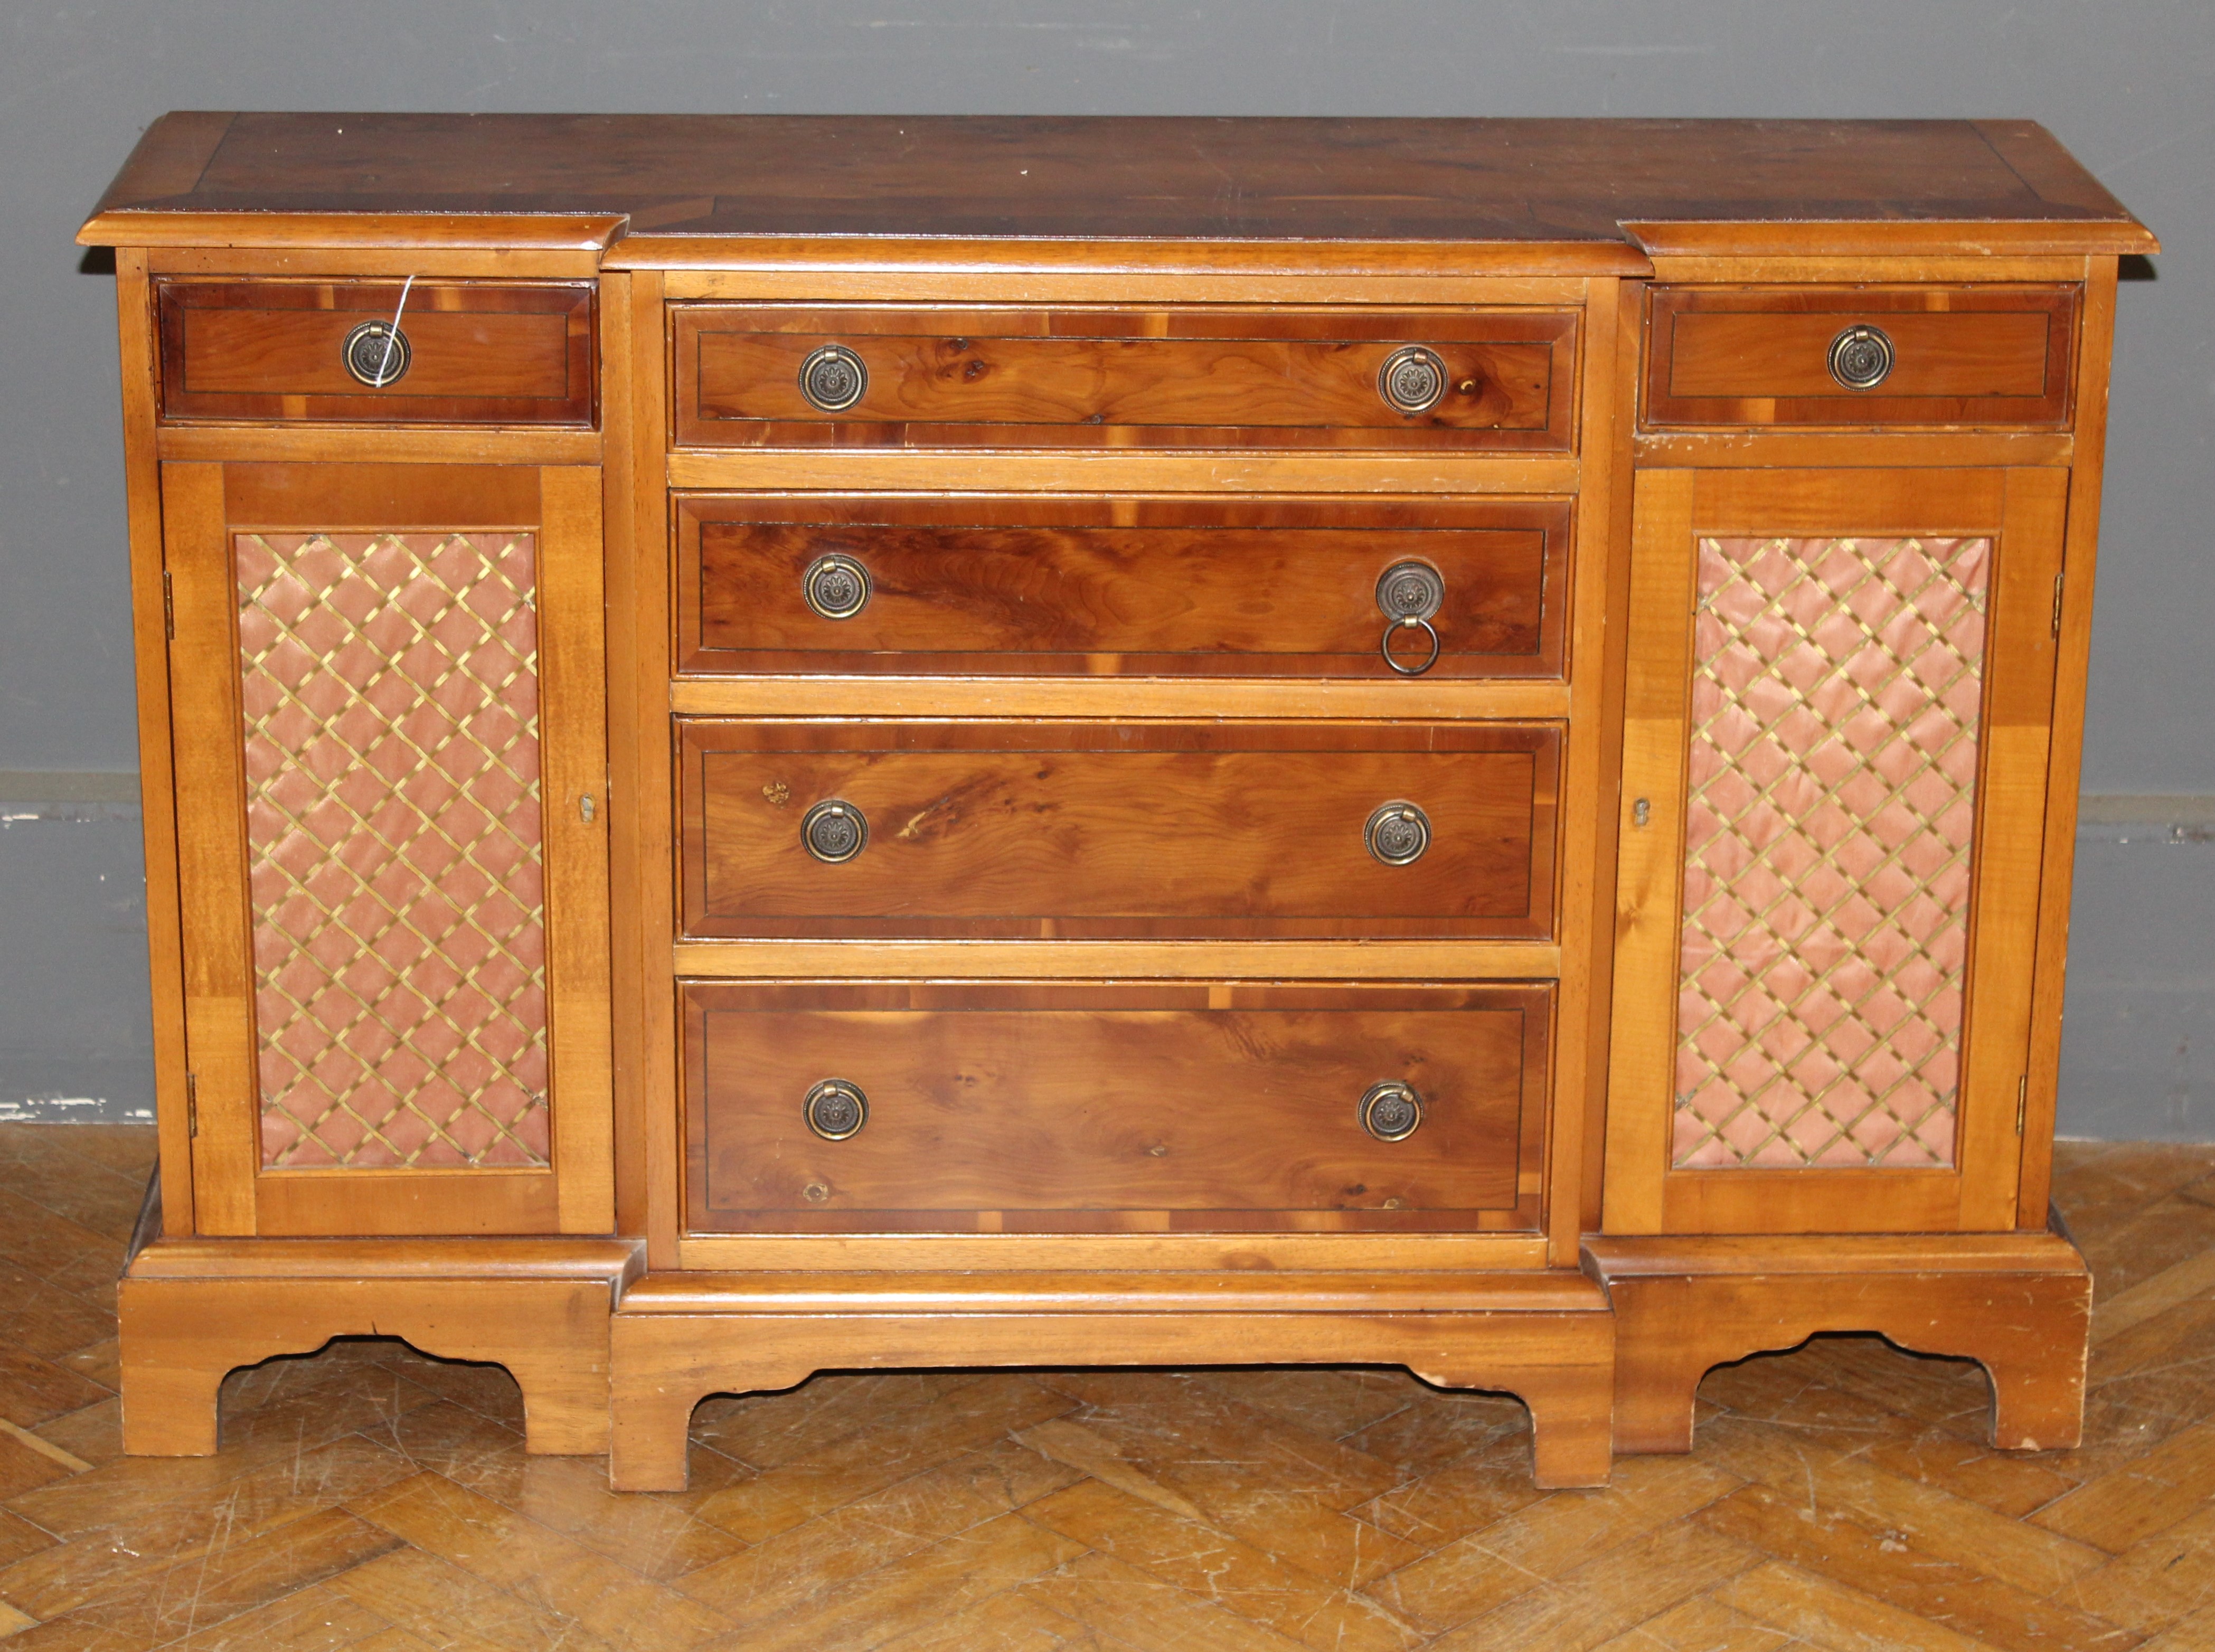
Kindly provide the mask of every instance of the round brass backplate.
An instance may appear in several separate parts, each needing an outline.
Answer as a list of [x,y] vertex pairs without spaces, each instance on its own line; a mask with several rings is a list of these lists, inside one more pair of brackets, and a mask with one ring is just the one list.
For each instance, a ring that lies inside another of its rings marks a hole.
[[1894,365],[1894,350],[1890,338],[1881,329],[1867,324],[1848,328],[1835,336],[1828,353],[1829,371],[1838,384],[1850,390],[1866,390],[1877,387],[1888,377]]
[[1370,815],[1365,828],[1365,840],[1370,853],[1382,863],[1396,866],[1409,864],[1422,857],[1431,841],[1431,827],[1426,814],[1418,806],[1401,799],[1379,805]]
[[844,345],[827,344],[809,353],[801,365],[798,378],[802,395],[811,406],[822,413],[839,413],[856,406],[867,392],[868,376],[866,365],[859,355]]
[[1412,1086],[1402,1081],[1384,1081],[1371,1086],[1360,1101],[1359,1117],[1363,1128],[1377,1139],[1389,1142],[1402,1140],[1413,1133],[1423,1121],[1423,1102],[1420,1093]]
[[1406,346],[1392,353],[1380,366],[1377,382],[1379,396],[1396,412],[1411,416],[1428,411],[1441,399],[1448,385],[1447,365],[1435,351],[1422,346]]
[[825,1078],[811,1086],[803,1102],[803,1115],[811,1131],[824,1140],[844,1140],[858,1133],[868,1121],[868,1101],[862,1087],[841,1078]]
[[342,346],[342,361],[350,376],[370,388],[383,388],[396,383],[408,372],[412,363],[412,348],[405,333],[385,321],[366,321],[356,326],[347,335]]
[[802,594],[810,609],[819,616],[834,621],[853,617],[867,605],[872,593],[872,583],[866,567],[852,557],[831,553],[814,559],[802,575]]
[[868,830],[866,818],[858,808],[843,800],[831,799],[811,807],[801,818],[801,834],[803,846],[815,859],[831,864],[844,863],[857,856],[868,845]]
[[1439,612],[1445,593],[1443,576],[1436,568],[1426,562],[1409,560],[1394,563],[1379,578],[1376,590],[1376,600],[1380,611],[1390,619],[1400,623],[1430,619]]

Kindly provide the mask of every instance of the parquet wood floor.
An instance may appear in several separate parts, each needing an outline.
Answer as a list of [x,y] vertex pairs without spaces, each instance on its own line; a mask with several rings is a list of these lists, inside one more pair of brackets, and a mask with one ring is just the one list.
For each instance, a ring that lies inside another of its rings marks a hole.
[[783,1396],[709,1401],[695,1420],[691,1491],[615,1496],[599,1460],[525,1457],[517,1390],[500,1370],[432,1361],[393,1342],[353,1341],[233,1375],[224,1393],[225,1451],[212,1459],[126,1459],[117,1452],[113,1283],[154,1146],[144,1129],[0,1125],[0,1637],[36,1649],[465,1649],[883,1652],[1354,1652],[1493,1648],[1661,1652],[1730,1649],[2215,1649],[2215,1148],[2065,1144],[2058,1195],[2098,1274],[2088,1444],[2077,1452],[2009,1458],[1985,1449],[1985,1384],[1971,1365],[1905,1355],[1872,1338],[1834,1338],[1715,1373],[1705,1385],[1695,1456],[1621,1459],[1611,1489],[1539,1494],[1528,1483],[1526,1420],[1512,1401],[1440,1393],[1396,1373],[1358,1370],[824,1375]]

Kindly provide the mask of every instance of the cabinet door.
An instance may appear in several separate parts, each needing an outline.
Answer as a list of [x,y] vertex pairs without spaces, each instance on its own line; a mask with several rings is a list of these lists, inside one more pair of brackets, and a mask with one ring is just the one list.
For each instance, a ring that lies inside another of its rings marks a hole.
[[172,677],[195,1207],[200,1232],[278,1235],[466,1234],[604,1231],[611,1228],[599,476],[588,468],[170,463],[163,467],[164,550],[172,612]]
[[2059,470],[1870,471],[1656,470],[1638,476],[1626,713],[1614,1027],[1604,1225],[1610,1232],[1906,1231],[2012,1228],[2021,1162],[2067,474]]

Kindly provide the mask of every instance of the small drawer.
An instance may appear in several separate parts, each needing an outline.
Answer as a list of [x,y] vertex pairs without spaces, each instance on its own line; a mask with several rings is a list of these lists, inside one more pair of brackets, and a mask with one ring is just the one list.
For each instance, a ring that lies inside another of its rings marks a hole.
[[[162,360],[161,408],[164,420],[591,427],[596,415],[594,287],[589,283],[494,284],[417,280],[402,298],[402,283],[231,282],[164,279],[156,286]],[[398,339],[388,339],[396,314]]]
[[861,310],[690,304],[673,307],[677,441],[680,446],[1432,448],[1565,451],[1571,446],[1576,319],[1573,312]]
[[[1562,672],[1569,512],[1567,501],[1449,501],[1421,503],[978,496],[934,500],[752,494],[678,499],[678,670],[699,674],[780,672],[1073,675],[1559,678]],[[1407,625],[1384,576],[1412,565],[1425,586],[1422,624]]]
[[1457,937],[1540,939],[1550,933],[1559,729],[1549,724],[838,721],[681,720],[678,725],[684,933],[691,937],[856,937],[1066,938]]
[[1651,293],[1644,416],[1648,426],[2063,426],[2068,422],[2078,299],[2075,287],[1751,288],[1701,289],[1661,286]]
[[690,1230],[696,1232],[1526,1229],[1537,1225],[1552,988],[1542,984],[1287,986],[1215,983],[905,982],[682,983]]

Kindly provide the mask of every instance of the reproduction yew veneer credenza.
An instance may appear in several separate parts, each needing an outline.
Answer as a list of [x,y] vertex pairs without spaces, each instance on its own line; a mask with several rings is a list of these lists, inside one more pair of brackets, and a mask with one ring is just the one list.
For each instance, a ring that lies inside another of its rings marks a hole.
[[1711,1365],[1842,1330],[1983,1362],[2003,1446],[2062,1446],[2079,1434],[2089,1279],[2047,1202],[2076,796],[2118,261],[2156,243],[2046,133],[2029,123],[593,117],[173,114],[150,128],[80,238],[116,249],[163,1151],[120,1299],[126,1442],[138,1452],[209,1452],[226,1370],[372,1330],[514,1372],[537,1452],[609,1450],[618,1487],[681,1486],[688,1415],[706,1393],[782,1389],[820,1369],[957,1365],[1382,1363],[1527,1402],[1541,1484],[1599,1483],[1615,1451],[1688,1450],[1695,1387]]

